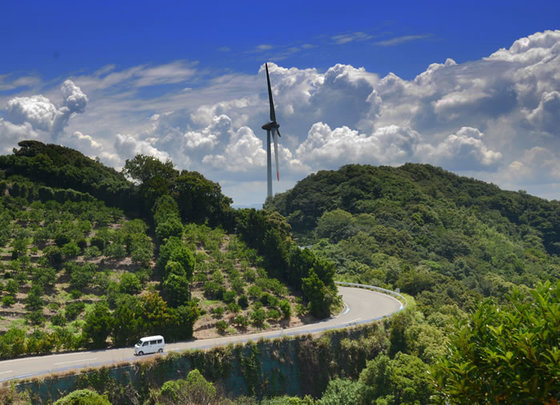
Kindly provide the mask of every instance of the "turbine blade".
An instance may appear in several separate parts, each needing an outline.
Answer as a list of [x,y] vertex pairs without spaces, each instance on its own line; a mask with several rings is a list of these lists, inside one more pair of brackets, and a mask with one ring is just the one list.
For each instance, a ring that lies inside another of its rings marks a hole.
[[279,172],[278,153],[278,145],[277,136],[278,132],[277,127],[273,132],[274,149],[275,155],[275,159],[277,175],[277,179],[279,182]]
[[272,94],[270,81],[268,67],[266,63],[265,66],[267,79],[268,91],[269,98],[270,112],[270,119],[272,122],[276,122],[275,112],[274,107],[273,98]]

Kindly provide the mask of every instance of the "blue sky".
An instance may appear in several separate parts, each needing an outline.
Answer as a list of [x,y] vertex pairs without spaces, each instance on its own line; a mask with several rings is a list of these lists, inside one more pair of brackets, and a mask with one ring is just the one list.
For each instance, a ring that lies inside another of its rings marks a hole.
[[560,99],[560,78],[552,73],[558,64],[560,1],[380,2],[285,1],[281,2],[76,1],[7,1],[3,2],[0,17],[1,52],[0,75],[0,147],[6,154],[23,138],[66,144],[117,168],[135,153],[150,153],[162,159],[171,158],[179,169],[198,170],[216,182],[240,205],[261,204],[265,193],[263,134],[259,126],[267,120],[266,89],[261,65],[268,60],[283,133],[280,161],[282,182],[274,186],[277,191],[286,190],[307,174],[320,169],[335,169],[344,163],[399,164],[409,161],[433,163],[458,173],[492,181],[505,188],[524,189],[547,198],[560,199],[560,161],[555,117]]
[[[227,71],[254,73],[266,57],[290,66],[327,68],[339,62],[359,66],[383,75],[392,72],[408,80],[423,71],[430,63],[443,61],[449,57],[460,63],[485,56],[500,48],[509,46],[515,40],[538,31],[557,28],[560,17],[560,3],[555,1],[389,1],[351,1],[344,3],[329,1],[286,1],[278,2],[256,1],[235,2],[139,1],[3,1],[0,23],[0,33],[3,39],[2,72],[38,72],[46,79],[112,64],[124,67],[148,63],[155,64],[181,59],[196,61],[201,65],[216,72]],[[258,51],[258,46],[271,45],[271,50]]]

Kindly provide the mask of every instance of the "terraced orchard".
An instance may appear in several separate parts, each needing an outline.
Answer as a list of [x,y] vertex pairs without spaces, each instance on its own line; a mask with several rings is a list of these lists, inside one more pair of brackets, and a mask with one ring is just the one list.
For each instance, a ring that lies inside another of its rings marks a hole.
[[184,238],[187,244],[195,253],[196,262],[191,290],[193,299],[198,302],[202,314],[194,326],[194,337],[199,338],[211,337],[221,334],[252,331],[264,328],[272,328],[293,326],[306,322],[305,310],[300,297],[275,278],[269,278],[262,265],[262,258],[256,254],[255,250],[249,248],[235,235],[227,234],[219,228],[211,229],[207,226],[190,224],[185,227]]
[[146,233],[148,227],[141,219],[127,220],[120,210],[106,207],[101,201],[67,201],[62,203],[52,200],[45,202],[35,201],[29,204],[25,199],[3,196],[0,200],[0,285],[1,291],[0,332],[4,333],[0,340],[0,357],[11,357],[21,353],[29,353],[76,349],[84,345],[82,334],[85,317],[98,302],[108,300],[120,293],[137,294],[144,290],[154,289],[157,283],[152,278],[154,262],[154,246],[152,240]]
[[163,332],[170,341],[193,337],[200,338],[251,331],[265,328],[293,326],[305,322],[305,309],[300,298],[277,279],[269,278],[262,266],[262,258],[235,235],[226,234],[221,228],[213,229],[204,225],[189,224],[184,227],[182,244],[195,254],[195,264],[192,282],[184,287],[190,296],[177,305],[172,304],[157,269],[154,242],[147,224],[141,219],[127,219],[120,209],[106,207],[104,203],[84,194],[85,201],[29,201],[6,193],[0,200],[0,289],[1,293],[0,324],[0,358],[10,358],[20,355],[81,349],[85,347],[130,346],[139,336]]

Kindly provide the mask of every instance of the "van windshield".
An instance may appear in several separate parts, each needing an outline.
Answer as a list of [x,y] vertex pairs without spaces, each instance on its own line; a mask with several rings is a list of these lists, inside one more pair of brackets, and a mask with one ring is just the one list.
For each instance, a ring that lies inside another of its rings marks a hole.
[[143,343],[140,339],[136,344],[136,346],[142,346]]

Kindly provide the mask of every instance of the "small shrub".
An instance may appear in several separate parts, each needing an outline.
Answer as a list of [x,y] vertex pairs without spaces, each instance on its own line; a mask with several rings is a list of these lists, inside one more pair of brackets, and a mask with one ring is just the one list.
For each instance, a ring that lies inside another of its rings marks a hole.
[[221,318],[223,315],[225,311],[225,308],[222,306],[218,306],[218,307],[213,308],[212,307],[211,312],[215,318]]
[[69,235],[63,232],[56,234],[54,241],[56,245],[60,248],[62,247],[71,241],[71,239]]
[[68,321],[72,321],[72,320],[76,319],[77,316],[82,313],[86,305],[82,302],[71,302],[67,304],[66,303],[65,312],[65,316]]
[[238,327],[241,328],[245,328],[248,326],[249,322],[248,318],[246,316],[242,315],[237,315],[233,320],[233,324]]
[[228,327],[228,326],[227,322],[223,320],[220,320],[216,322],[216,325],[215,325],[218,332],[219,333],[223,335]]
[[233,313],[237,313],[241,312],[241,307],[235,302],[230,302],[227,306],[228,311],[232,312]]
[[281,317],[281,315],[279,311],[273,308],[268,311],[267,310],[266,318],[269,320],[273,320],[275,321],[280,319]]
[[230,291],[225,291],[223,294],[223,301],[228,304],[233,302],[235,299],[235,297],[236,295],[234,291],[228,290]]
[[58,326],[65,326],[67,322],[67,321],[63,314],[62,313],[58,313],[53,316],[52,316],[50,320],[53,325]]
[[5,307],[9,307],[15,304],[16,301],[14,297],[15,296],[9,295],[2,297],[2,305]]
[[251,312],[251,321],[254,325],[258,327],[262,327],[266,318],[266,313],[264,309],[260,308]]
[[245,309],[247,308],[249,304],[247,296],[243,294],[244,295],[239,296],[237,302],[239,306],[243,309]]

